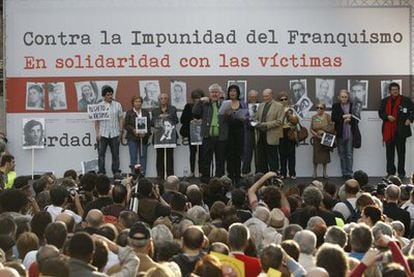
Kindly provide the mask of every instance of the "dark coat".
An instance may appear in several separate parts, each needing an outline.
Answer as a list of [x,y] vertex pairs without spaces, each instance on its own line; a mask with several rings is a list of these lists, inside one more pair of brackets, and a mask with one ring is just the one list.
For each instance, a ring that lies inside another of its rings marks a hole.
[[[402,97],[400,105],[398,109],[397,120],[397,126],[396,135],[404,138],[412,136],[411,126],[405,126],[405,122],[408,118],[412,123],[414,120],[414,106],[409,97],[403,96]],[[391,96],[385,97],[387,98],[382,99],[379,111],[379,117],[383,120],[382,131],[383,133],[385,123],[388,119],[388,115],[386,112],[386,105],[388,100]]]
[[[137,116],[133,109],[126,111],[125,122],[125,123],[124,127],[127,132],[126,137],[127,140],[134,140],[138,141],[140,139],[134,134],[135,124],[135,120]],[[145,110],[141,110],[142,114],[142,116],[147,118],[147,127],[148,131],[146,135],[142,138],[142,143],[144,144],[148,144],[148,140],[151,134],[151,121],[149,112]]]
[[[211,101],[207,102],[199,101],[193,108],[193,113],[194,117],[198,119],[202,119],[201,131],[201,135],[204,139],[209,137],[209,131],[213,113],[213,109]],[[223,141],[227,140],[228,136],[228,126],[225,119],[225,115],[219,115],[218,111],[219,134],[219,140]],[[220,109],[221,103],[219,100],[218,105],[218,110]]]
[[[342,136],[344,120],[343,117],[344,113],[341,106],[341,103],[335,103],[332,107],[331,119],[334,121],[335,125],[335,129],[337,138],[341,138]],[[352,117],[350,122],[351,126],[351,131],[353,135],[355,131],[355,128],[358,128],[358,120],[353,117]],[[353,105],[354,104],[350,103],[350,113],[351,113]]]
[[393,220],[398,220],[402,222],[404,224],[405,228],[405,238],[406,236],[407,238],[410,233],[410,213],[407,211],[398,207],[396,203],[384,203],[383,206],[383,212],[385,215]]

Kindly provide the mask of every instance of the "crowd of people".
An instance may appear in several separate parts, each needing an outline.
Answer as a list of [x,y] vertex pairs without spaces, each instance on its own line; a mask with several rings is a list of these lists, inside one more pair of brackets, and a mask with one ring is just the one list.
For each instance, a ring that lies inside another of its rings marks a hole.
[[[228,176],[210,178],[208,183],[192,183],[172,175],[163,180],[152,181],[142,176],[116,177],[111,179],[105,175],[91,172],[78,176],[75,170],[67,170],[61,178],[48,173],[33,181],[28,176],[17,176],[11,184],[6,184],[0,195],[0,276],[243,276],[271,276],[275,273],[285,276],[411,276],[414,271],[414,175],[410,184],[402,184],[398,176],[391,176],[381,184],[372,184],[364,171],[358,170],[340,186],[330,182],[313,181],[286,187],[276,172],[259,173],[241,178],[237,187]],[[4,153],[0,162],[1,177],[14,169],[15,161],[12,155]]]
[[[414,174],[408,184],[403,184],[400,178],[406,175],[404,161],[405,139],[411,135],[410,126],[414,115],[411,100],[400,95],[398,83],[389,85],[390,96],[382,101],[379,115],[384,122],[383,133],[387,149],[387,178],[380,184],[372,184],[363,170],[353,171],[353,148],[360,147],[361,139],[357,121],[352,115],[352,102],[348,91],[342,89],[330,115],[326,113],[326,103],[319,103],[311,122],[310,132],[313,142],[314,178],[319,164],[323,164],[323,177],[328,177],[325,166],[330,160],[330,149],[324,141],[327,133],[335,134],[343,176],[343,184],[332,183],[328,178],[284,187],[284,178],[296,179],[295,154],[299,141],[303,139],[300,120],[290,104],[288,92],[281,92],[274,101],[272,89],[262,91],[262,102],[258,104],[258,91],[249,91],[247,104],[241,99],[238,85],[229,86],[226,100],[221,99],[224,91],[218,84],[210,85],[208,97],[199,89],[191,93],[192,103],[187,104],[181,117],[181,136],[188,136],[190,122],[201,121],[202,148],[189,144],[191,172],[195,171],[196,151],[200,150],[199,157],[200,179],[180,179],[173,174],[174,151],[157,151],[157,179],[145,179],[147,145],[152,131],[144,126],[157,126],[159,120],[174,125],[179,121],[175,107],[169,104],[169,95],[160,93],[159,106],[151,114],[142,109],[143,99],[137,95],[131,102],[132,107],[124,117],[121,105],[112,99],[113,89],[108,86],[102,88],[103,101],[109,106],[110,120],[96,122],[99,156],[99,172],[89,172],[80,176],[72,169],[57,177],[48,173],[35,180],[15,173],[15,158],[4,148],[0,160],[0,276],[274,276],[414,276]],[[119,146],[122,129],[127,131],[132,176],[119,175]],[[113,179],[105,174],[105,153],[108,145],[111,149]],[[398,170],[394,164],[394,148],[398,151]],[[253,156],[257,173],[253,174],[250,166]],[[140,121],[143,127],[138,128],[136,118],[146,119]],[[215,173],[210,167],[215,156]]]

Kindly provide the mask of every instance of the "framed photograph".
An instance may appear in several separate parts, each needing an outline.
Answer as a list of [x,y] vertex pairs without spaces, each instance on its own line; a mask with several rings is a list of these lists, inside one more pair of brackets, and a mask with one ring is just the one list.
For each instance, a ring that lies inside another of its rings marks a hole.
[[136,117],[135,120],[135,128],[136,128],[138,133],[140,134],[144,134],[148,133],[147,118],[148,117]]
[[22,122],[23,130],[23,149],[41,149],[45,148],[45,118],[24,118]]
[[97,158],[95,159],[84,161],[81,162],[82,174],[85,174],[89,172],[98,172],[99,170],[98,164],[98,160]]
[[62,110],[66,110],[67,108],[67,104],[65,87],[65,83],[63,82],[57,82],[53,83],[48,83],[47,85],[48,91],[48,95],[49,109],[53,111]]
[[248,106],[249,112],[249,116],[251,120],[255,119],[256,114],[258,110],[260,103],[249,103]]
[[101,97],[96,82],[92,81],[85,81],[81,82],[75,82],[75,87],[77,96],[78,110],[79,111],[86,112],[87,110],[87,106],[92,104],[96,104]]
[[45,110],[45,83],[37,82],[39,83],[33,82],[27,82],[26,85],[26,110]]
[[365,110],[368,106],[368,87],[369,81],[367,80],[348,80],[348,90],[350,93],[351,97],[351,101],[355,104],[357,102],[362,102],[362,106]]
[[150,109],[157,108],[159,105],[158,98],[160,94],[160,88],[159,81],[157,80],[143,80],[139,81],[139,87],[140,95],[143,99],[143,101],[142,108],[146,109]]
[[232,85],[237,85],[240,89],[240,100],[242,101],[246,101],[247,97],[246,92],[247,94],[247,80],[228,80],[227,83],[227,89]]
[[400,87],[401,90],[402,88],[402,81],[401,79],[399,80],[381,80],[381,99],[383,99],[389,96],[389,84],[393,82],[398,83]]
[[185,105],[187,104],[187,85],[185,82],[181,81],[171,81],[170,86],[170,93],[171,105],[176,107],[176,109],[181,110],[183,110]]
[[193,145],[202,145],[202,140],[201,131],[202,121],[200,120],[195,120],[191,122],[190,123],[190,144]]
[[353,117],[359,121],[361,120],[361,113],[363,108],[362,106],[362,102],[358,101],[356,102],[354,102],[352,106],[352,112],[351,110],[352,117]]
[[312,101],[305,95],[298,100],[294,107],[294,109],[297,115],[303,120],[306,116],[313,105]]
[[292,104],[296,105],[300,99],[304,96],[307,96],[307,80],[305,79],[297,79],[295,80],[290,80],[289,83],[290,93],[291,91],[291,98],[290,96],[291,102]]
[[316,78],[315,81],[315,92],[318,103],[323,103],[325,104],[327,108],[332,108],[332,107],[335,89],[335,80],[333,79],[322,79]]
[[321,143],[323,145],[329,147],[333,147],[335,140],[336,136],[332,134],[328,133],[325,132],[322,136]]
[[176,125],[175,125],[168,119],[157,119],[156,122],[154,132],[154,148],[176,148],[177,144],[177,136]]

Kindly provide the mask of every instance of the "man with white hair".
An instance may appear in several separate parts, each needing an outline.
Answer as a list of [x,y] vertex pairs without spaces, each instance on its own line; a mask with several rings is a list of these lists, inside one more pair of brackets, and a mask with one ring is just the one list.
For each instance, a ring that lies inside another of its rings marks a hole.
[[259,206],[254,210],[253,215],[253,217],[244,222],[244,225],[249,229],[250,235],[252,239],[255,244],[257,250],[261,250],[263,247],[263,241],[264,231],[266,228],[268,224],[270,217],[270,211],[265,207]]
[[284,109],[282,104],[273,99],[273,91],[270,89],[265,89],[262,93],[263,103],[260,104],[256,115],[256,119],[259,123],[255,126],[258,134],[257,149],[258,157],[258,167],[255,171],[265,173],[269,171],[279,172],[279,168],[278,147],[280,138],[283,136],[283,123]]
[[201,182],[208,183],[210,176],[210,169],[214,153],[215,159],[215,176],[220,177],[224,175],[225,171],[225,148],[228,135],[228,127],[223,116],[218,113],[221,105],[220,95],[223,91],[222,87],[216,83],[209,86],[209,97],[202,97],[193,108],[193,114],[196,119],[202,119],[201,131],[201,135],[203,138],[203,155],[202,153],[203,159],[200,163]]
[[260,261],[258,258],[247,256],[244,252],[247,247],[250,236],[249,229],[244,225],[240,223],[234,223],[229,227],[228,242],[230,249],[230,254],[236,258],[244,263],[245,269],[245,277],[255,277],[260,274],[261,270]]
[[398,220],[402,222],[404,224],[405,228],[405,232],[404,236],[407,237],[410,233],[410,216],[409,212],[399,207],[398,204],[400,197],[401,192],[399,187],[395,185],[392,184],[387,187],[385,191],[386,203],[384,203],[383,208],[383,212],[385,215],[393,220]]
[[162,196],[165,201],[170,205],[171,199],[176,192],[178,192],[179,184],[179,180],[177,176],[173,175],[167,177],[165,182],[164,185],[165,191]]
[[316,244],[317,240],[316,236],[312,231],[306,230],[302,230],[295,234],[294,239],[299,245],[300,249],[299,262],[305,269],[307,271],[309,271],[316,266],[316,260],[314,254],[316,250]]

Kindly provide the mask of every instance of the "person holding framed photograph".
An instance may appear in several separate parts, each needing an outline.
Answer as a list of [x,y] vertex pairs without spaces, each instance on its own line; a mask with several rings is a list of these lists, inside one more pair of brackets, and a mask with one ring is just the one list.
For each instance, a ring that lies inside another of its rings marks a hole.
[[[159,97],[159,107],[154,109],[152,112],[152,127],[159,127],[163,128],[164,132],[160,139],[160,142],[165,143],[163,140],[168,140],[168,132],[172,131],[175,127],[178,122],[177,111],[175,107],[169,104],[169,96],[165,93],[161,93]],[[164,179],[168,176],[174,175],[174,148],[160,148],[156,148],[156,162],[157,176]],[[165,177],[164,159],[164,155],[166,152],[166,175]],[[158,126],[155,122],[161,122],[163,126]]]
[[339,102],[335,103],[332,108],[332,119],[335,123],[335,129],[337,137],[337,142],[338,152],[340,159],[342,175],[344,179],[348,179],[352,178],[353,172],[353,149],[355,144],[357,143],[355,135],[360,130],[357,130],[358,126],[358,120],[352,116],[353,107],[354,103],[351,102],[350,94],[346,89],[342,89],[339,94],[338,98]]
[[322,135],[326,132],[333,132],[333,123],[329,114],[325,113],[326,105],[323,103],[319,103],[316,108],[317,113],[312,117],[311,122],[310,131],[313,137],[313,178],[317,178],[317,170],[318,164],[323,164],[323,178],[328,178],[327,169],[327,165],[330,161],[330,150],[332,149],[321,144]]
[[[180,132],[181,136],[188,139],[188,144],[190,152],[190,164],[191,176],[189,177],[194,177],[196,159],[197,149],[197,145],[191,145],[190,136],[190,123],[194,120],[196,120],[192,112],[194,105],[199,102],[201,97],[204,97],[204,93],[201,89],[197,89],[192,91],[191,95],[192,103],[187,103],[185,106],[181,116],[180,121],[182,125]],[[199,170],[200,168],[201,155],[202,149],[200,145],[199,156]]]
[[[147,129],[150,125],[150,115],[148,111],[142,109],[143,99],[141,96],[134,95],[131,100],[132,108],[126,112],[125,121],[125,125],[124,127],[127,132],[126,136],[130,157],[130,164],[131,172],[135,173],[134,167],[138,162],[141,166],[141,173],[144,177],[146,170],[147,156],[148,140],[151,134],[150,130]],[[136,122],[138,118],[142,118],[146,119],[146,125],[142,124],[144,128],[140,129],[141,126],[136,126]],[[140,132],[146,127],[147,131],[145,132]]]

